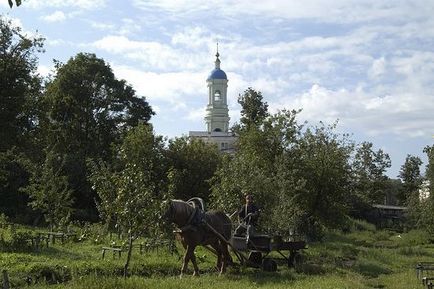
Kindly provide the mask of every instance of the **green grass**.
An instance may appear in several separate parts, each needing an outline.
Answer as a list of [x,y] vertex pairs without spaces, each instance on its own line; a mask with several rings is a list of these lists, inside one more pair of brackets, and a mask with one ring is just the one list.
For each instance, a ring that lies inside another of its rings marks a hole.
[[[77,240],[44,248],[39,253],[25,247],[18,250],[0,250],[0,269],[7,269],[14,289],[27,286],[26,279],[31,278],[31,284],[28,288],[115,288],[194,288],[209,289],[240,288],[301,288],[306,289],[349,288],[353,289],[364,288],[385,288],[404,289],[421,288],[421,284],[416,278],[414,267],[418,261],[434,261],[434,246],[427,242],[428,237],[425,233],[417,231],[402,234],[386,231],[376,231],[362,222],[349,233],[331,232],[327,233],[326,240],[322,243],[309,244],[309,248],[303,252],[302,262],[293,269],[281,264],[276,273],[268,273],[255,269],[238,267],[230,268],[225,276],[219,276],[214,268],[216,260],[214,256],[203,248],[199,248],[196,253],[202,277],[197,278],[189,275],[179,279],[181,260],[181,254],[170,254],[166,247],[140,255],[138,248],[134,248],[129,278],[123,279],[122,272],[127,253],[123,253],[121,259],[115,258],[107,251],[105,260],[101,259],[101,247],[112,242],[107,236],[103,236],[99,228],[93,228],[81,242]],[[6,244],[12,236],[7,229],[0,229],[0,234]],[[22,227],[17,230],[34,230]],[[182,249],[178,248],[179,252],[183,253]]]

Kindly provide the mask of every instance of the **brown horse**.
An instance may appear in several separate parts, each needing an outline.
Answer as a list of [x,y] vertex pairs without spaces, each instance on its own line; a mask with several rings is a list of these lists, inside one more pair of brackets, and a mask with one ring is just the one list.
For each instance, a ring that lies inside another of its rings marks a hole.
[[227,245],[213,230],[217,232],[227,240],[231,238],[231,220],[223,212],[217,211],[212,211],[204,213],[193,205],[189,203],[179,200],[171,200],[169,208],[165,216],[179,228],[177,232],[180,240],[186,251],[181,270],[181,276],[186,272],[188,263],[191,259],[194,269],[194,276],[199,276],[199,271],[194,253],[196,246],[201,245],[205,246],[209,245],[214,249],[217,256],[217,269],[224,274],[227,264],[232,260],[229,254]]

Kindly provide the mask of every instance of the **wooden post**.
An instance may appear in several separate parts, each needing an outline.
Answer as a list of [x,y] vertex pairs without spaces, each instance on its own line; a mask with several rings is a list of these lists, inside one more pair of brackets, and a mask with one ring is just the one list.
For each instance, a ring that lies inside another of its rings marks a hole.
[[130,231],[129,236],[129,241],[128,252],[127,259],[124,266],[124,278],[126,278],[128,273],[128,267],[130,262],[132,250],[133,242],[133,237]]
[[6,270],[3,270],[3,284],[2,288],[5,289],[9,289],[10,287],[9,278]]

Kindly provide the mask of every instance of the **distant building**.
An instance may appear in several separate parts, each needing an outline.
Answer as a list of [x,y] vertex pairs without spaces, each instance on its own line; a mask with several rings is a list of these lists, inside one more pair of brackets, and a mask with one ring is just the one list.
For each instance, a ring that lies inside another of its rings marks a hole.
[[429,191],[430,183],[428,180],[424,180],[426,181],[423,181],[418,192],[419,194],[419,200],[422,201],[423,201],[429,198],[430,194],[430,189]]
[[395,206],[389,205],[373,204],[367,220],[375,224],[377,228],[381,228],[396,229],[401,230],[406,220],[408,208],[403,206]]
[[227,102],[227,86],[228,81],[226,73],[220,69],[220,63],[219,54],[217,49],[215,64],[215,68],[211,72],[206,81],[208,89],[208,104],[206,110],[205,122],[207,131],[190,131],[188,136],[201,139],[207,143],[215,143],[222,152],[234,152],[235,148],[234,145],[238,137],[233,133],[229,131],[229,122],[230,118],[228,112],[229,112]]

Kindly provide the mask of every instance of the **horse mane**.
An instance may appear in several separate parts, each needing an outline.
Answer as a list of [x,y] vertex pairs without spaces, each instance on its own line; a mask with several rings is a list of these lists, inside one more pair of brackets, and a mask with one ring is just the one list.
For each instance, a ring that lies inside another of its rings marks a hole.
[[172,205],[175,212],[181,216],[185,218],[188,218],[194,209],[191,205],[186,202],[182,200],[179,200],[176,199],[172,200]]

